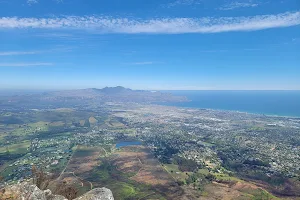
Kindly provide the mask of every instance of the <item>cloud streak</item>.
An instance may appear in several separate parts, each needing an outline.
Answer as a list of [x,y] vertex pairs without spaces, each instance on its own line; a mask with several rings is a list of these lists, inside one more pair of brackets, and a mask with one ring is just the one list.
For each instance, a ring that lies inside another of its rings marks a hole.
[[0,52],[0,56],[9,56],[24,55],[31,55],[40,53],[41,52],[27,51],[28,52],[24,51],[25,52],[19,51],[8,51],[6,52]]
[[218,9],[221,10],[232,10],[240,8],[245,8],[256,7],[260,5],[257,3],[252,3],[251,1],[249,2],[232,2],[229,4],[223,6]]
[[38,0],[27,0],[27,4],[30,5],[39,3],[38,2]]
[[246,17],[225,17],[215,18],[211,17],[199,18],[161,18],[146,20],[141,20],[125,18],[100,17],[96,16],[73,16],[50,18],[30,18],[4,17],[0,18],[0,29],[23,29],[27,28],[36,29],[46,29],[83,30],[95,33],[112,33],[135,34],[145,33],[150,34],[172,34],[195,33],[215,33],[235,31],[253,31],[274,28],[288,27],[293,26],[300,25],[300,11],[295,12],[288,12],[275,15],[261,15]]
[[127,63],[130,65],[151,65],[155,63],[151,61],[144,61],[146,62],[141,62]]
[[177,0],[175,1],[165,5],[162,6],[165,7],[170,8],[172,7],[185,5],[186,6],[201,4],[202,2],[202,0]]
[[33,55],[45,53],[51,53],[64,52],[68,52],[72,51],[75,47],[69,46],[59,45],[55,48],[50,49],[46,50],[32,51],[6,51],[0,52],[0,56],[12,56],[29,55]]
[[42,66],[51,66],[54,64],[52,63],[0,63],[0,67],[27,67]]

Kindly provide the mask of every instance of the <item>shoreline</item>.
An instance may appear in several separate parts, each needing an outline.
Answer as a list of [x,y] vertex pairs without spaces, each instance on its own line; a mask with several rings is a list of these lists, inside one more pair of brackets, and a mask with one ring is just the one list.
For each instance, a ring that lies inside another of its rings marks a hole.
[[195,109],[202,109],[216,111],[223,111],[234,112],[246,114],[257,115],[269,117],[273,117],[280,118],[280,117],[287,118],[299,119],[300,121],[300,116],[286,115],[279,115],[273,114],[267,113],[269,114],[263,113],[259,113],[247,111],[235,110],[215,108],[196,107],[185,106],[175,105],[168,104],[170,105],[162,104],[156,104],[156,105],[172,107],[180,108]]

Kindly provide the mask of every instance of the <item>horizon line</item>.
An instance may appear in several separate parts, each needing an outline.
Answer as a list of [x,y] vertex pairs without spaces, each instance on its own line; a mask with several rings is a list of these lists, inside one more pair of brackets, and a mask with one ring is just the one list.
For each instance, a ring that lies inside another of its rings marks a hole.
[[17,88],[14,89],[10,88],[0,88],[0,91],[55,91],[74,90],[95,89],[102,89],[107,87],[110,88],[122,87],[128,89],[136,90],[155,91],[300,91],[300,89],[149,89],[135,88],[119,86],[107,86],[103,87],[95,87],[75,88],[65,88],[61,89],[57,88]]

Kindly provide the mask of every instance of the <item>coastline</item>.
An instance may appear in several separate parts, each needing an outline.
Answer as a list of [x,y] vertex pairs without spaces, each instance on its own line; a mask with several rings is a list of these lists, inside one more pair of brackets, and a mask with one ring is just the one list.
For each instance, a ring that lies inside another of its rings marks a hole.
[[230,90],[230,91],[199,90],[197,91],[167,91],[176,96],[185,96],[188,100],[185,102],[170,102],[158,103],[162,105],[180,107],[187,108],[206,109],[228,111],[239,112],[258,115],[273,117],[300,118],[300,91],[250,91],[242,90],[234,91]]
[[235,110],[227,109],[215,108],[199,107],[183,106],[177,105],[170,103],[156,103],[156,105],[172,107],[180,108],[193,109],[201,110],[202,109],[206,110],[219,111],[223,111],[239,113],[245,114],[256,115],[270,117],[282,118],[281,117],[285,118],[289,118],[298,119],[300,120],[300,116],[286,115],[281,115],[268,113],[250,112],[252,111]]

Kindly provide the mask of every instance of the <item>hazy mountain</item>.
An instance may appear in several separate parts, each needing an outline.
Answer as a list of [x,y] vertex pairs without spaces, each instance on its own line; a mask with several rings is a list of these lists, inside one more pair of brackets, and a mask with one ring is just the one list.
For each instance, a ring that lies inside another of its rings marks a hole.
[[37,94],[24,94],[11,96],[1,97],[0,102],[3,106],[12,106],[21,107],[22,105],[28,107],[29,105],[33,106],[40,105],[50,105],[52,106],[62,104],[71,105],[80,103],[93,101],[94,103],[115,102],[128,102],[143,103],[166,102],[178,102],[187,101],[187,98],[183,96],[175,96],[169,93],[157,91],[138,90],[134,90],[118,86],[116,87],[107,87],[100,89],[95,88],[83,89],[72,90],[50,91]]
[[[155,101],[185,101],[186,99],[185,97],[173,96],[173,95],[169,93],[156,91],[138,90],[134,90],[120,86],[116,86],[118,87],[106,87],[101,89],[93,88],[86,89],[72,90],[66,90],[50,92],[45,93],[41,96],[54,97],[68,97],[95,98],[99,97],[106,98],[120,98],[119,101],[132,99],[130,100],[134,101],[144,99],[144,100]],[[127,99],[122,99],[122,98],[126,98]]]

